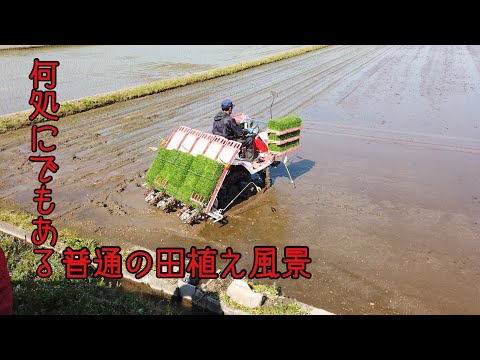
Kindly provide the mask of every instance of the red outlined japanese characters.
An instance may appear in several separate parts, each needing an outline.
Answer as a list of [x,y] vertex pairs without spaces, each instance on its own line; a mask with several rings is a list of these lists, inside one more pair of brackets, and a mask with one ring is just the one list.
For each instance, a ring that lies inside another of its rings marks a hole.
[[[36,226],[31,235],[31,240],[34,245],[41,246],[50,238],[50,246],[55,246],[58,237],[58,233],[51,220],[43,217],[49,215],[55,210],[55,204],[51,196],[53,190],[46,185],[53,180],[53,175],[47,175],[47,171],[55,174],[59,169],[59,165],[55,162],[56,158],[51,153],[56,150],[56,144],[45,145],[44,140],[39,140],[39,133],[45,132],[53,137],[58,136],[58,127],[48,124],[40,126],[32,124],[30,142],[30,148],[33,153],[42,152],[49,155],[29,156],[29,161],[35,163],[43,163],[38,176],[39,186],[34,191],[33,201],[37,203],[37,211],[40,215],[31,222]],[[57,82],[57,67],[61,64],[57,61],[41,61],[36,57],[29,77],[33,82],[33,86],[28,103],[34,107],[34,111],[29,115],[29,120],[34,121],[40,115],[47,120],[57,121],[59,117],[55,115],[61,106],[57,103],[57,95],[55,89]],[[53,249],[34,249],[35,254],[43,254],[40,265],[37,270],[37,275],[41,277],[48,277],[53,273],[47,259],[53,254]],[[77,278],[78,274],[73,270],[67,273],[67,278]],[[69,266],[70,248],[64,255]],[[45,90],[40,89],[40,85],[44,85]],[[84,278],[84,274],[80,273],[80,277]]]

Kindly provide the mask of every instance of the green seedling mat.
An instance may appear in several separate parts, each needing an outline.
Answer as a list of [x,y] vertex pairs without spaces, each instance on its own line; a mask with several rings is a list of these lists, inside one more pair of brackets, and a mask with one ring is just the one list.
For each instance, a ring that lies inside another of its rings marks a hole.
[[277,135],[273,133],[269,133],[268,136],[268,140],[275,141],[283,141],[290,138],[296,137],[300,135],[300,130],[292,132],[282,135]]
[[184,203],[202,209],[202,205],[190,200],[193,193],[204,197],[203,207],[207,205],[220,178],[226,166],[203,155],[194,156],[188,153],[177,150],[168,150],[161,146],[158,151],[156,156],[145,176],[145,182],[153,188],[159,191],[163,191]]
[[283,145],[278,145],[271,143],[269,143],[268,147],[270,151],[280,153],[292,148],[293,148],[299,145],[299,140],[295,140],[295,141],[287,143]]
[[[272,142],[280,142],[292,138],[296,137],[300,135],[300,130],[296,131],[292,131],[282,135],[278,135],[274,133],[269,133],[267,138],[271,141],[268,145],[269,151],[276,152],[280,153],[290,149],[298,146],[300,142],[299,139],[288,142],[281,145],[278,145]],[[292,115],[284,117],[270,120],[267,125],[268,130],[276,131],[281,132],[289,129],[293,129],[301,127],[302,123],[302,119],[295,115]]]
[[288,116],[275,119],[269,120],[267,126],[269,130],[279,131],[283,131],[289,129],[300,127],[302,123],[302,119],[299,117],[295,115],[292,115]]

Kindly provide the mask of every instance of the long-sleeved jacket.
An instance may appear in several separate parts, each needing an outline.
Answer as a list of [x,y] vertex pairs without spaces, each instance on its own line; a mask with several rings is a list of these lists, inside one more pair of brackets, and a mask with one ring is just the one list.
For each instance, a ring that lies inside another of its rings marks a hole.
[[219,135],[224,137],[230,140],[235,140],[243,137],[247,132],[246,130],[239,127],[236,122],[234,118],[222,111],[215,115],[212,133],[215,135]]

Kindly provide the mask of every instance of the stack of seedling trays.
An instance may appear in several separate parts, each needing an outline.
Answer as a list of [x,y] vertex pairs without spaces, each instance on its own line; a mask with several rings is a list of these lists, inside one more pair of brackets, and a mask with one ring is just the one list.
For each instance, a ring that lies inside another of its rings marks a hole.
[[293,115],[284,117],[268,121],[267,129],[268,135],[268,148],[270,152],[279,155],[286,154],[286,153],[300,148],[300,133],[302,121],[300,117]]
[[154,160],[145,177],[145,182],[154,189],[165,193],[187,205],[193,206],[200,209],[205,207],[208,203],[216,187],[225,168],[225,165],[202,155],[198,155],[194,156],[188,153],[177,150],[168,150],[164,147],[160,147]]

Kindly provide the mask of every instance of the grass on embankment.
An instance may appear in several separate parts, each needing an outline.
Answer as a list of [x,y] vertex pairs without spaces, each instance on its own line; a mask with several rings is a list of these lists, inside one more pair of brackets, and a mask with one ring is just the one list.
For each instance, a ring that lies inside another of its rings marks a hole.
[[[65,275],[65,266],[61,262],[61,255],[55,251],[48,260],[52,268],[52,275],[47,278],[41,278],[36,275],[36,271],[40,263],[41,256],[34,253],[31,245],[7,236],[0,236],[0,245],[5,252],[13,291],[14,303],[14,315],[35,315],[39,314],[52,315],[173,315],[178,313],[177,309],[166,300],[146,293],[126,291],[122,280],[106,280],[102,277],[95,278],[90,275],[85,279],[67,279]],[[70,230],[57,228],[59,236],[58,241],[74,249],[88,248],[91,254],[95,254],[95,248],[100,246],[97,241],[90,239],[82,239]],[[31,222],[35,217],[22,211],[0,209],[0,221],[4,221],[28,231],[32,231],[35,227]],[[126,254],[121,254],[124,259]]]
[[[55,252],[48,260],[52,268],[52,274],[49,278],[43,279],[36,276],[36,270],[40,264],[41,256],[34,253],[31,245],[0,234],[0,245],[5,252],[13,288],[15,314],[70,314],[74,315],[95,314],[158,314],[175,315],[180,313],[177,309],[165,300],[139,294],[132,294],[123,290],[121,281],[106,281],[102,278],[94,278],[88,275],[87,279],[70,280],[65,278],[65,266],[61,262],[60,254]],[[245,279],[249,285],[256,292],[265,294],[267,300],[265,304],[255,309],[249,309],[233,301],[224,293],[219,293],[219,299],[230,307],[242,310],[247,313],[261,315],[305,315],[309,313],[293,300],[279,297],[275,285],[253,284],[251,280]],[[87,247],[91,254],[95,254],[95,248],[100,246],[95,240],[79,238],[73,231],[57,227],[59,236],[58,241],[76,250]],[[0,209],[0,220],[16,226],[28,231],[33,231],[34,227],[31,222],[35,217],[19,210],[10,210]],[[129,251],[121,250],[122,258],[125,259]]]
[[[62,117],[83,112],[108,105],[162,92],[168,90],[228,75],[261,65],[271,63],[289,58],[326,47],[328,45],[314,45],[257,60],[250,61],[198,73],[170,79],[166,79],[130,88],[84,98],[61,103],[58,111],[55,115]],[[33,112],[33,109],[7,115],[0,117],[0,133],[16,129],[47,120],[39,115],[33,122],[28,119],[29,115]]]
[[15,315],[156,315],[175,314],[176,310],[165,300],[157,299],[125,291],[120,282],[105,281],[103,277],[97,278],[89,277],[85,279],[66,279],[64,266],[58,253],[53,253],[48,260],[53,270],[51,276],[47,278],[41,278],[36,275],[36,270],[40,263],[40,256],[34,253],[30,245],[16,240],[9,236],[5,237],[0,237],[0,245],[5,252],[13,291],[13,309]]
[[[101,246],[98,242],[92,239],[83,239],[79,237],[71,230],[57,227],[58,237],[57,241],[73,248],[74,249],[80,249],[85,246],[89,250],[91,254],[95,254],[95,248]],[[10,210],[0,209],[0,220],[16,226],[23,229],[28,232],[31,232],[37,227],[32,224],[32,220],[37,218],[25,212],[18,210]]]

